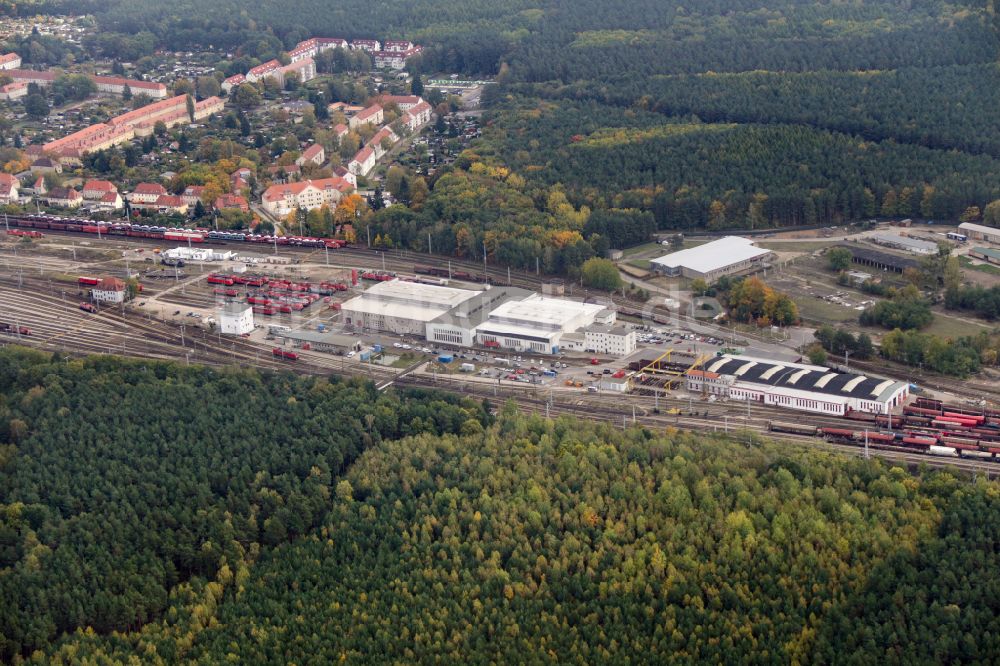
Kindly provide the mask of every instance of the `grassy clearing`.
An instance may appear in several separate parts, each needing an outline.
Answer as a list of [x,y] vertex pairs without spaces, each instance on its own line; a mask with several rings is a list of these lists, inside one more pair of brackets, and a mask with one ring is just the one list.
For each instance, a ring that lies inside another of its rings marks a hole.
[[646,253],[659,253],[664,254],[670,251],[668,247],[656,242],[651,242],[625,249],[623,251],[623,256],[627,258]]
[[923,331],[944,337],[956,338],[968,335],[975,335],[984,330],[991,331],[994,327],[985,322],[981,323],[966,321],[936,312],[935,313],[934,321]]
[[798,294],[792,297],[799,309],[799,313],[803,320],[810,322],[837,324],[849,322],[856,322],[860,312],[834,304],[812,296]]
[[1000,275],[1000,267],[985,263],[973,263],[973,261],[966,256],[959,256],[959,261],[962,268],[979,271],[993,275]]

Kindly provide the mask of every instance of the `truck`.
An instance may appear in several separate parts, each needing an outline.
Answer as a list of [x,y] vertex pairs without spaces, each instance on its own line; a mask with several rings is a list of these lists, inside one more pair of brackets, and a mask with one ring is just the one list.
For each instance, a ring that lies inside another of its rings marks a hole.
[[452,355],[448,354],[443,354],[438,357],[438,362],[445,364],[453,362],[454,359]]
[[475,365],[471,363],[462,363],[460,366],[460,371],[463,372],[470,373],[475,372]]

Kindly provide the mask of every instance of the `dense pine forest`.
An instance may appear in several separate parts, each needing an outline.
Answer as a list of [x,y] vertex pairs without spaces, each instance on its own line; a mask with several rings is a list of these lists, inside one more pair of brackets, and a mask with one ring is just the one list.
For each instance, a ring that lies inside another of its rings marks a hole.
[[1000,539],[1000,487],[927,470],[916,477],[899,468],[761,441],[631,429],[522,415],[510,405],[491,417],[488,406],[435,393],[378,394],[369,383],[101,358],[71,360],[8,348],[0,352],[0,643],[4,661],[42,663],[424,663],[647,663],[651,657],[685,663],[984,663],[998,655],[1000,607],[990,571],[1000,565],[994,544]]

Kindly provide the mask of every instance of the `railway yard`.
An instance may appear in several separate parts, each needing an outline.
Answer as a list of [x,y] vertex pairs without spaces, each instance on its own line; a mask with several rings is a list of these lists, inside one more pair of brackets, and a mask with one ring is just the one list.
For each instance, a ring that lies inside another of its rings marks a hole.
[[[594,365],[589,355],[568,355],[558,360],[524,359],[525,372],[529,363],[560,366],[558,377],[527,381],[520,375],[507,376],[501,366],[513,365],[512,357],[494,359],[490,350],[465,352],[480,363],[481,371],[464,375],[436,363],[437,353],[413,341],[381,334],[378,341],[397,356],[391,364],[364,362],[358,357],[289,346],[269,333],[270,326],[339,330],[339,303],[362,288],[350,286],[351,272],[415,274],[429,257],[348,247],[277,247],[256,249],[257,254],[279,259],[252,267],[251,271],[290,283],[299,280],[347,285],[305,308],[257,317],[259,327],[247,336],[222,336],[209,320],[231,292],[250,293],[247,285],[214,285],[206,278],[225,267],[195,263],[171,267],[160,265],[156,251],[177,245],[157,239],[120,236],[97,239],[70,232],[51,231],[36,239],[0,233],[0,343],[23,345],[66,354],[115,354],[136,358],[163,359],[214,366],[249,365],[268,370],[292,370],[297,373],[357,375],[368,377],[379,387],[435,387],[495,401],[512,399],[524,409],[552,416],[567,414],[624,427],[634,422],[650,427],[730,432],[738,442],[766,434],[782,441],[861,455],[876,455],[900,464],[945,466],[989,476],[1000,469],[1000,413],[963,403],[960,383],[923,381],[946,405],[925,396],[898,412],[891,422],[855,413],[855,418],[798,413],[773,405],[708,399],[684,391],[683,381],[653,380],[638,372],[634,393],[609,400],[607,395],[581,391],[578,378],[606,375],[626,369],[627,361],[603,357]],[[80,276],[137,276],[144,289],[130,304],[97,307],[94,313],[80,306],[88,300]],[[703,354],[714,354],[722,340],[683,338],[683,322],[662,333],[664,346],[676,348],[675,366],[681,368]],[[488,268],[490,282],[538,290],[542,282],[538,276]],[[447,270],[470,281],[484,279],[482,264],[452,260]],[[986,382],[974,386],[983,405],[1000,401],[1000,392]],[[665,350],[644,347],[631,360],[640,370]],[[234,243],[218,242],[217,246],[231,249]]]

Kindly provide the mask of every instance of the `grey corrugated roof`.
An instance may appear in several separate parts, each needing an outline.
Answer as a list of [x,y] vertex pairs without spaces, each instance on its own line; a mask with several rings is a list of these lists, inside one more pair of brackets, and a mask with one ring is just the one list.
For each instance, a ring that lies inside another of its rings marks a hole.
[[[724,375],[736,375],[737,371],[746,366],[750,366],[741,374],[737,375],[738,381],[794,389],[844,397],[852,397],[862,399],[874,399],[879,396],[871,394],[874,389],[887,381],[883,378],[872,377],[851,373],[839,373],[831,369],[818,370],[808,366],[769,361],[757,358],[724,356],[725,362],[721,365],[717,365],[717,361],[710,361],[706,367],[712,367],[714,372]],[[817,382],[828,375],[834,375],[818,386]],[[848,390],[844,389],[849,384],[853,386]]]

